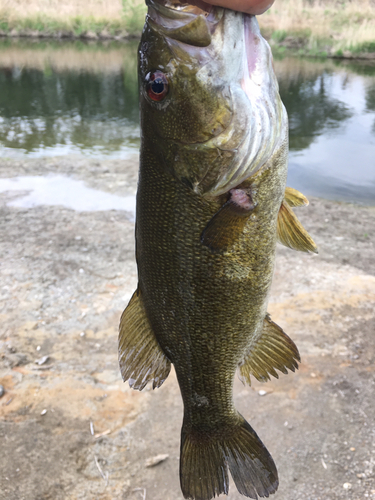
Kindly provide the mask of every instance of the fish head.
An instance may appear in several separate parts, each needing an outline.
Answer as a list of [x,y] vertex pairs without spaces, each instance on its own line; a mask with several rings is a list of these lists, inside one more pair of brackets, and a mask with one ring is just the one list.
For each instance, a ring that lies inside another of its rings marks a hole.
[[240,185],[263,166],[272,155],[275,149],[285,138],[287,127],[286,113],[279,96],[277,82],[273,71],[272,58],[268,44],[261,36],[257,22],[254,16],[212,6],[200,0],[193,0],[188,3],[177,0],[147,0],[148,12],[139,50],[139,73],[142,138],[161,160],[161,168],[165,168],[200,194],[207,197],[217,197]]

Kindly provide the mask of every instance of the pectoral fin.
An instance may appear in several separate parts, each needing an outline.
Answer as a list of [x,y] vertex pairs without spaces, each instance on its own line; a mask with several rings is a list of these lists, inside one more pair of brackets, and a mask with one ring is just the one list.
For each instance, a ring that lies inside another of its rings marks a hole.
[[253,375],[260,382],[270,380],[270,375],[279,378],[279,374],[275,371],[278,370],[285,374],[288,373],[287,369],[294,372],[298,365],[297,361],[300,361],[299,351],[294,343],[284,332],[278,325],[271,321],[270,317],[268,314],[264,320],[263,330],[260,338],[245,358],[239,365],[239,377],[242,382],[251,385],[250,375]]
[[141,390],[146,386],[148,382],[153,382],[153,389],[160,387],[167,377],[171,368],[171,364],[159,345],[149,322],[143,305],[141,293],[138,289],[133,295],[127,307],[123,313],[120,322],[120,327],[118,343],[120,372],[124,381],[129,380],[129,385],[134,389]]
[[[288,202],[284,199],[280,208],[277,221],[277,235],[279,242],[288,247],[298,251],[318,253],[317,246],[300,222],[291,208]],[[299,206],[295,204],[294,206]]]
[[256,205],[252,199],[250,191],[239,189],[233,189],[229,192],[230,198],[212,218],[208,223],[201,236],[201,240],[202,244],[208,247],[213,252],[223,252],[232,246],[242,233],[250,214],[254,209]]

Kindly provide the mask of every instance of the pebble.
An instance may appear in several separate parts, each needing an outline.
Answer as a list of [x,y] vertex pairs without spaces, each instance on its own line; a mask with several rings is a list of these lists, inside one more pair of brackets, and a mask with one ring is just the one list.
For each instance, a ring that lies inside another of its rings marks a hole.
[[267,393],[267,391],[263,390],[259,390],[258,393],[260,396],[265,396]]
[[0,386],[0,398],[5,394],[5,390],[3,386],[1,384]]
[[343,486],[344,489],[349,490],[353,487],[352,486],[351,483],[344,483]]
[[146,460],[146,467],[152,467],[166,460],[169,456],[168,454],[161,454],[154,457],[150,458]]
[[47,413],[47,409],[43,409],[40,415],[43,416]]
[[40,366],[44,364],[49,360],[49,356],[47,355],[46,355],[42,357],[36,360],[35,359],[35,364],[41,365]]

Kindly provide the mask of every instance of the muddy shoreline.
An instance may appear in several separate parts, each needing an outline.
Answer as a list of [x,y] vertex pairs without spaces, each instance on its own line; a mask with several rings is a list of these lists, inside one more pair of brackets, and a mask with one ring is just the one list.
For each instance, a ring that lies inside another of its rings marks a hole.
[[[134,256],[134,222],[129,212],[117,210],[79,212],[60,206],[11,207],[9,203],[24,196],[25,192],[0,192],[0,259],[0,383],[6,391],[0,399],[0,498],[5,500],[115,499],[182,500],[178,479],[179,434],[182,417],[182,404],[174,373],[159,390],[132,391],[121,380],[117,365],[117,327],[120,315],[136,286],[137,280]],[[374,350],[375,315],[375,208],[341,203],[313,198],[309,207],[298,210],[299,217],[319,245],[319,256],[310,256],[279,247],[269,309],[272,317],[296,342],[302,357],[302,364],[297,372],[265,384],[255,382],[250,389],[235,381],[236,405],[267,445],[279,469],[280,486],[274,500],[375,499]],[[137,159],[135,155],[127,160],[95,160],[73,157],[38,159],[0,159],[0,177],[61,175],[82,181],[91,188],[121,196],[135,195],[137,179]],[[161,454],[169,456],[153,468],[146,466],[146,460]],[[228,499],[242,499],[232,485]]]

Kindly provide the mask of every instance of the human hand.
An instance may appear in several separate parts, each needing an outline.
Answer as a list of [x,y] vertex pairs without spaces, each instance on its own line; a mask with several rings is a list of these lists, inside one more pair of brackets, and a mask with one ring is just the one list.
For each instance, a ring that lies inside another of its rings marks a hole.
[[227,8],[240,11],[248,14],[259,15],[263,13],[270,8],[273,4],[275,0],[205,0],[205,2],[210,4]]

